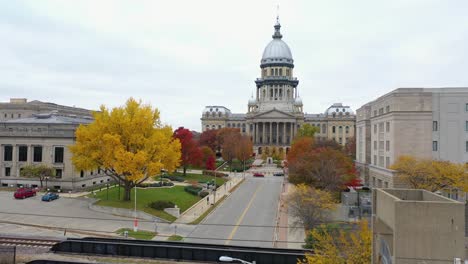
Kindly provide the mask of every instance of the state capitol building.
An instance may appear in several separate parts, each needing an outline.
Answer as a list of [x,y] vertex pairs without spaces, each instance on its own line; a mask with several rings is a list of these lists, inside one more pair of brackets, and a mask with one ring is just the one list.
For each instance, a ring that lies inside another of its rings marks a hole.
[[232,113],[227,107],[217,105],[205,106],[201,117],[202,131],[227,127],[239,128],[242,134],[249,134],[254,144],[254,150],[255,154],[269,153],[274,149],[278,150],[280,154],[289,151],[293,139],[302,124],[307,123],[318,128],[317,138],[334,140],[344,146],[355,133],[355,115],[351,108],[340,103],[336,103],[329,107],[324,113],[316,114],[304,114],[302,100],[298,94],[298,87],[299,81],[294,75],[294,62],[290,48],[282,39],[282,35],[280,31],[281,25],[277,19],[274,30],[273,38],[264,50],[260,65],[261,71],[261,77],[255,80],[256,88],[255,98],[251,98],[248,102],[247,113]]

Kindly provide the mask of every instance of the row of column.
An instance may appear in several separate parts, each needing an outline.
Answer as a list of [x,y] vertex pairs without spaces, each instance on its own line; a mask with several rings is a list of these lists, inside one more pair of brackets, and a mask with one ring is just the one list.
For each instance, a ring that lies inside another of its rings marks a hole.
[[289,144],[291,143],[292,139],[297,132],[297,127],[295,122],[257,122],[253,124],[253,129],[251,132],[254,144]]

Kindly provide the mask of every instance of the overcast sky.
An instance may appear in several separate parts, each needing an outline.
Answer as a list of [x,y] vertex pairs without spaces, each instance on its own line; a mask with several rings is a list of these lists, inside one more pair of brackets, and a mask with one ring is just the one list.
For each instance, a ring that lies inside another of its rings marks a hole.
[[44,1],[22,1],[0,0],[0,101],[7,101],[12,97],[22,97],[97,110],[101,104],[111,107],[122,105],[130,97],[141,99],[159,109],[162,114],[162,121],[175,127],[183,126],[200,131],[201,113],[205,105],[223,105],[238,113],[246,113],[248,100],[255,88],[254,80],[261,74],[259,66],[264,47],[271,41],[276,14],[276,4],[280,4],[280,17],[283,39],[290,46],[295,62],[295,74],[299,80],[299,91],[304,103],[304,111],[308,113],[321,113],[335,101],[349,105],[355,110],[363,104],[398,87],[427,87],[468,86],[468,0],[396,0],[386,1],[364,0],[338,0],[270,1],[266,0],[160,1]]

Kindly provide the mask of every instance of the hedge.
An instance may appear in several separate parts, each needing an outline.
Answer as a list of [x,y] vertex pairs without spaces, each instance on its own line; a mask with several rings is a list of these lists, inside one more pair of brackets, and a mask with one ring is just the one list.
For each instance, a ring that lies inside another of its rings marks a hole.
[[144,183],[138,184],[138,187],[142,188],[155,187],[170,186],[174,186],[174,183],[170,182],[162,182],[162,184],[161,186],[161,182],[156,182],[152,183]]
[[161,200],[159,201],[155,201],[150,203],[149,206],[150,207],[157,210],[164,210],[166,208],[174,208],[175,206],[175,204],[174,203],[170,201]]
[[203,188],[199,186],[195,186],[189,185],[190,186],[185,186],[184,189],[185,191],[194,195],[198,195],[199,193],[202,189]]
[[204,190],[202,191],[198,194],[198,195],[203,198],[209,195],[209,192],[205,190]]

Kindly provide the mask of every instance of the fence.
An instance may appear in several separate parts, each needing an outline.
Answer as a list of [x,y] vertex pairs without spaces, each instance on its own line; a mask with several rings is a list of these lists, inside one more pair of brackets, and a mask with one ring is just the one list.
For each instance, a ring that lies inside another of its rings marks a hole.
[[0,246],[0,264],[15,264],[16,262],[16,247],[14,246]]

